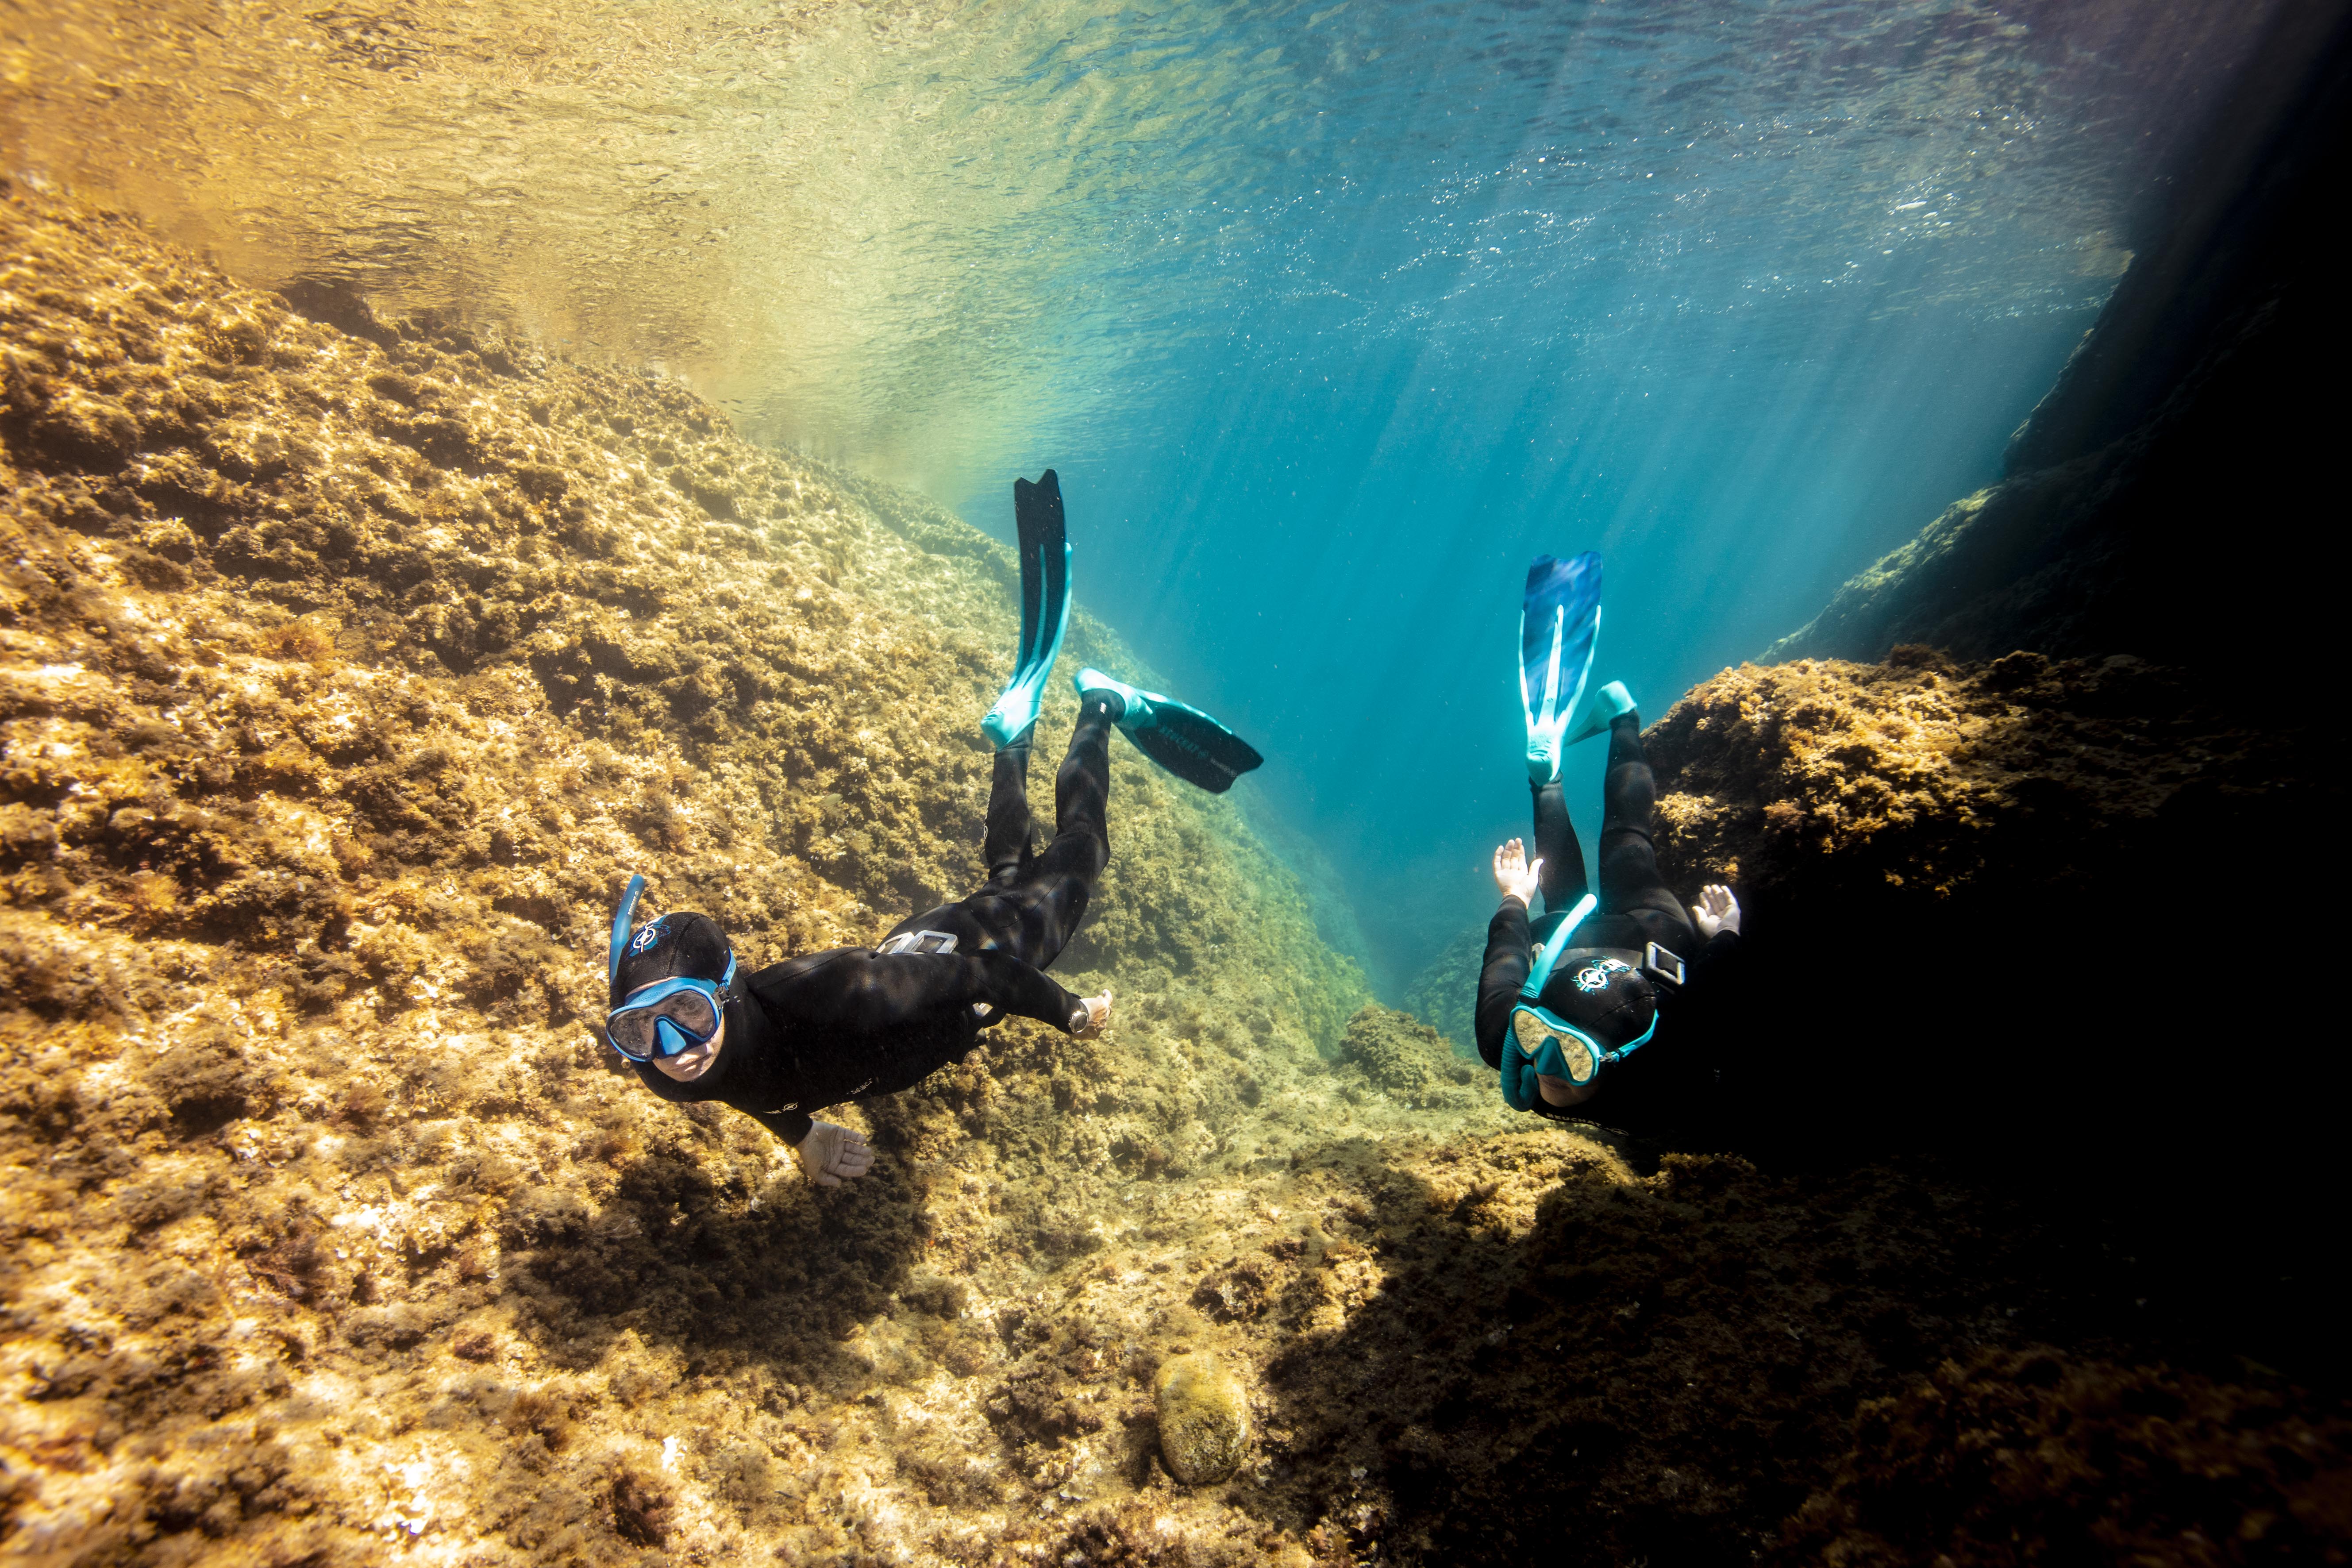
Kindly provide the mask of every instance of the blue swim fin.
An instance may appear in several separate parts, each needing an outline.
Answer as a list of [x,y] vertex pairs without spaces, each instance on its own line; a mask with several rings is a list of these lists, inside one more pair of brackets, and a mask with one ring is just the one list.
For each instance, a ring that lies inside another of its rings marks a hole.
[[1020,644],[1012,678],[981,723],[984,733],[1000,748],[1024,741],[1037,720],[1045,689],[1064,640],[1069,609],[1068,568],[1070,548],[1066,540],[1065,512],[1055,471],[1048,468],[1035,484],[1018,478],[1013,484],[1021,569],[1023,622]]
[[1529,778],[1539,786],[1556,781],[1566,745],[1565,731],[1583,693],[1596,648],[1601,615],[1601,557],[1590,550],[1566,562],[1540,554],[1529,567],[1524,596],[1520,633],[1520,680],[1528,738],[1526,759]]
[[1147,756],[1178,777],[1213,794],[1223,794],[1239,775],[1263,764],[1262,755],[1206,713],[1158,693],[1142,691],[1090,668],[1079,671],[1073,680],[1082,697],[1101,689],[1117,694],[1125,707],[1116,724]]

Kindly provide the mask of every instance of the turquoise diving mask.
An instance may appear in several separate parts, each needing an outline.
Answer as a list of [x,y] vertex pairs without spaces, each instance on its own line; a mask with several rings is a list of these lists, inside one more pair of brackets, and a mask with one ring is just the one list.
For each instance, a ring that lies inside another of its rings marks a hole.
[[1568,948],[1572,931],[1597,908],[1597,898],[1588,893],[1558,925],[1537,957],[1510,1016],[1510,1031],[1503,1043],[1500,1084],[1505,1100],[1516,1110],[1531,1110],[1540,1102],[1539,1078],[1555,1076],[1580,1088],[1591,1084],[1606,1066],[1629,1055],[1651,1038],[1656,1028],[1655,1014],[1641,1036],[1621,1047],[1610,1047],[1587,1031],[1562,1019],[1538,1002],[1561,953]]
[[[607,1013],[607,1039],[623,1057],[640,1062],[673,1058],[715,1039],[723,1023],[725,1005],[735,996],[737,962],[731,951],[719,981],[675,975],[635,988]],[[607,984],[616,981],[624,957],[657,941],[659,926],[652,923],[632,934],[628,922],[645,885],[643,876],[633,876],[613,921]]]

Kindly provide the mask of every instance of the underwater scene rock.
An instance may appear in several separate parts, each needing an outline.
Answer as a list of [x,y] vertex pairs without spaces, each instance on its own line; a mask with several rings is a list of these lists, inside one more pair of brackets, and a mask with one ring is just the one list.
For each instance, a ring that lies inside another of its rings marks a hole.
[[[852,1563],[1899,1561],[1916,1543],[1889,1513],[1966,1522],[1986,1562],[2144,1552],[2215,1563],[2336,1551],[2347,1477],[2341,1421],[2277,1373],[2181,1363],[2198,1341],[2145,1297],[2136,1262],[2000,1191],[1887,1163],[1794,1173],[1514,1115],[1428,1024],[1382,1008],[1317,934],[1307,896],[1237,815],[1114,747],[1110,871],[1060,977],[1119,992],[1109,1037],[1084,1043],[1017,1021],[912,1091],[843,1109],[878,1155],[864,1181],[817,1190],[747,1117],[647,1096],[596,1039],[611,901],[642,870],[654,910],[708,910],[753,962],[877,937],[903,911],[974,883],[989,757],[978,729],[1016,630],[1011,552],[919,498],[737,440],[719,414],[666,380],[545,359],[520,342],[247,290],[119,219],[16,187],[0,202],[0,1555],[36,1563]],[[1812,852],[1862,818],[1847,795],[1806,784],[1790,824],[1721,794],[1672,819],[1692,865]],[[1171,1477],[1163,1371],[1205,1359],[1226,1479]],[[1071,655],[1132,668],[1110,630],[1079,616]],[[1964,863],[1916,838],[1922,878]]]
[[1229,1368],[1213,1355],[1203,1352],[1173,1356],[1154,1373],[1153,1384],[1160,1454],[1171,1474],[1189,1485],[1206,1485],[1227,1479],[1242,1461],[1248,1436],[1248,1410],[1246,1392]]

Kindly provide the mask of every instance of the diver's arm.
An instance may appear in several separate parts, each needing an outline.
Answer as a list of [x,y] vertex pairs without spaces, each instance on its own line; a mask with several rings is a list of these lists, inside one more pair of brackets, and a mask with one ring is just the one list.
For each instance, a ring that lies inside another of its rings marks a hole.
[[795,1109],[772,1111],[750,1110],[746,1112],[787,1145],[796,1147],[808,1137],[815,1120],[806,1112]]
[[1491,920],[1475,1015],[1475,1036],[1482,1058],[1491,1068],[1500,1070],[1504,1041],[1508,1032],[1511,1010],[1529,971],[1531,957],[1528,905],[1517,896],[1506,896]]
[[1069,1031],[1083,1010],[1080,999],[1031,966],[1005,953],[881,953],[861,949],[839,949],[792,961],[757,976],[760,996],[771,1012],[844,1033],[873,1035],[942,1011],[980,1002]]

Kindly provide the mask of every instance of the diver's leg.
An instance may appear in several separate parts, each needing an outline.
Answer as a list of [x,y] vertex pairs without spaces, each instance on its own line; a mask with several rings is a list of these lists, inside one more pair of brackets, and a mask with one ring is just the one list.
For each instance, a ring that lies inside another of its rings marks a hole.
[[1076,929],[1109,854],[1107,833],[1109,733],[1121,710],[1117,696],[1092,692],[1085,699],[1067,753],[1056,777],[1057,833],[1008,883],[992,882],[961,904],[969,918],[990,931],[989,947],[1008,952],[1042,970],[1051,964]]
[[1610,751],[1604,784],[1604,820],[1601,837],[1599,879],[1601,910],[1608,914],[1633,915],[1654,940],[1665,941],[1664,929],[1683,944],[1666,943],[1687,958],[1696,945],[1688,914],[1679,898],[1664,886],[1656,860],[1652,832],[1657,785],[1642,742],[1638,713],[1628,711],[1618,715],[1610,724]]
[[1009,884],[1017,877],[1029,853],[1033,825],[1026,792],[1026,778],[1031,745],[1026,738],[1016,743],[999,747],[994,753],[992,790],[987,810],[983,858],[990,885]]
[[1534,856],[1542,861],[1538,875],[1547,914],[1569,910],[1590,889],[1587,869],[1567,805],[1562,784],[1556,781],[1533,787]]
[[1070,870],[1091,863],[1083,873],[1089,881],[1107,864],[1109,854],[1107,826],[1109,735],[1123,709],[1119,698],[1105,690],[1086,694],[1066,757],[1056,775],[1056,837],[1045,854],[1050,856],[1068,843],[1064,852]]

